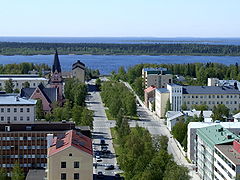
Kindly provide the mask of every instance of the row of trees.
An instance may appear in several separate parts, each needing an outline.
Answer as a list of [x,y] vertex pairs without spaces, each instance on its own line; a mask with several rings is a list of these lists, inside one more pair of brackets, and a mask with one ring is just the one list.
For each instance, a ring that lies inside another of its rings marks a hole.
[[148,130],[137,126],[136,128],[130,128],[127,119],[123,117],[120,110],[120,112],[118,115],[116,126],[117,141],[119,148],[118,161],[122,169],[123,169],[126,180],[146,180],[144,179],[153,180],[176,180],[180,178],[186,180],[190,179],[187,168],[182,166],[177,165],[174,161],[172,155],[168,154],[167,150],[168,144],[168,138],[165,136],[159,136],[152,138]]
[[35,70],[39,72],[41,76],[42,70],[50,70],[50,67],[46,64],[38,64],[23,62],[24,63],[16,64],[4,64],[6,65],[1,64],[0,67],[0,74],[28,74],[29,72],[30,71]]
[[142,44],[126,44],[92,43],[32,43],[4,42],[0,42],[0,54],[5,55],[14,55],[18,54],[23,55],[46,54],[51,54],[56,48],[63,54],[102,54],[106,55],[110,54],[119,55],[154,55],[212,55],[227,56],[225,55],[234,56],[240,56],[240,46],[232,45],[221,45],[199,44]]
[[110,114],[111,114],[115,119],[120,111],[126,116],[136,116],[136,111],[137,107],[136,106],[136,102],[135,97],[132,92],[130,92],[126,86],[122,83],[121,83],[114,81],[105,81],[107,82],[103,82],[101,86],[101,95],[102,99],[105,104],[109,109]]
[[[7,80],[5,82],[5,84],[4,88],[1,88],[0,86],[0,90],[5,90],[7,94],[8,93],[18,93],[21,91],[17,88],[14,88],[15,86],[12,79]],[[25,88],[29,88],[30,85],[28,81],[27,81],[25,82],[24,82],[22,87]]]

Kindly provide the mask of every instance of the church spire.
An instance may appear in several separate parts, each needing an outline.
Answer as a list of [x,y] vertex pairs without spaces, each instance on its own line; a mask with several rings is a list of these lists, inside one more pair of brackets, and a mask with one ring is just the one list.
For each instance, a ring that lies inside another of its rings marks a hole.
[[53,74],[56,70],[59,74],[61,71],[61,67],[60,62],[58,56],[58,54],[57,49],[54,56],[54,62],[52,68],[52,72]]

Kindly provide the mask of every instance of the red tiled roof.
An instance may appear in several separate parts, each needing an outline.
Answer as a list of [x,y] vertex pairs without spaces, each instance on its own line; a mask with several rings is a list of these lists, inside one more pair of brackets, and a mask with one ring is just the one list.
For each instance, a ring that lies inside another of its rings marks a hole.
[[53,141],[52,145],[49,149],[48,154],[48,156],[50,156],[63,150],[71,146],[73,146],[91,155],[93,154],[92,147],[92,142],[90,138],[74,130],[71,130],[67,132],[61,137],[55,137]]
[[156,89],[156,87],[155,86],[151,86],[147,88],[144,90],[146,93],[148,93]]

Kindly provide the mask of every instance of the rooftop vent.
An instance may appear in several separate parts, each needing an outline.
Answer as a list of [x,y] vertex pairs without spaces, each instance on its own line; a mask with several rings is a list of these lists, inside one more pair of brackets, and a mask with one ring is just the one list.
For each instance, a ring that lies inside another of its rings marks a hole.
[[227,139],[232,139],[232,135],[227,135]]
[[20,101],[18,96],[16,96],[16,101]]
[[218,131],[218,132],[222,132],[223,130],[223,128],[219,128]]

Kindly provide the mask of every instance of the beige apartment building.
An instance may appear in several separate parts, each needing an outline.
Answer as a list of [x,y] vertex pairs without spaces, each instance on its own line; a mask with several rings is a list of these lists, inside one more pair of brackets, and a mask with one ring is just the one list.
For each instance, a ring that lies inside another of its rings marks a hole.
[[228,87],[222,86],[182,86],[174,84],[170,85],[167,85],[167,88],[161,88],[156,90],[155,99],[156,97],[156,102],[155,106],[156,112],[159,117],[164,117],[166,105],[167,100],[169,99],[171,104],[172,110],[173,111],[180,111],[183,104],[187,104],[187,110],[191,110],[193,105],[199,105],[203,104],[207,105],[209,110],[213,110],[213,107],[218,105],[219,104],[224,104],[226,107],[230,109],[230,111],[239,110],[240,102],[240,92],[236,87],[232,86],[226,86]]
[[47,167],[46,172],[47,170],[47,179],[50,180],[93,180],[93,173],[92,142],[90,138],[80,133],[73,130],[71,130],[60,136],[52,139],[50,134],[48,137],[48,143],[53,145],[48,148]]
[[167,86],[167,84],[171,84],[173,81],[173,75],[166,69],[168,68],[145,68],[143,69],[142,70],[142,77],[144,81],[144,87],[147,88],[151,86],[154,86],[158,88],[166,88]]

